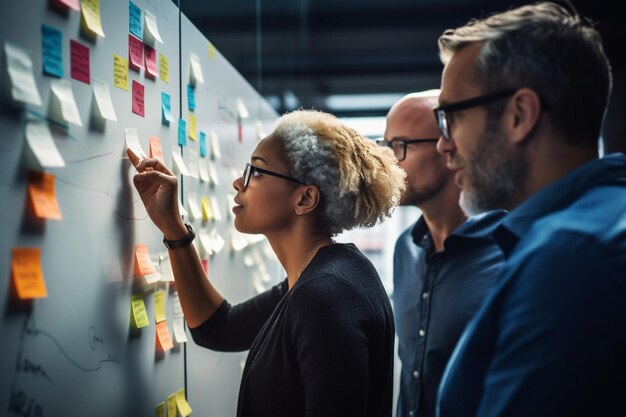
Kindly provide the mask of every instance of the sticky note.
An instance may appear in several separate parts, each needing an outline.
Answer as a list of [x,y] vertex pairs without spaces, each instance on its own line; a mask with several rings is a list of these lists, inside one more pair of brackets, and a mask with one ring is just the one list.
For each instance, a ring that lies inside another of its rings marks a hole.
[[93,78],[93,89],[94,97],[99,116],[104,119],[113,121],[117,121],[116,113],[115,112],[110,93],[109,86],[107,83],[96,78]]
[[140,143],[137,130],[136,128],[125,128],[125,141],[126,147],[130,149],[134,154],[143,159],[147,157]]
[[154,274],[156,273],[149,254],[147,245],[141,244],[135,244],[135,252],[134,275],[137,276],[144,276]]
[[131,1],[129,1],[129,31],[139,39],[143,39],[143,34],[142,13],[141,9],[137,6]]
[[212,245],[212,249],[214,253],[218,253],[222,250],[225,245],[225,241],[222,237],[217,231],[218,230],[214,228],[210,234],[211,243]]
[[155,42],[164,43],[160,36],[156,17],[153,14],[146,10],[144,20],[145,18],[145,24],[144,41],[148,44],[154,46]]
[[210,198],[214,216],[215,220],[222,220],[222,217],[221,212],[219,209],[219,204],[216,196],[214,195],[213,194]]
[[182,417],[186,417],[192,413],[192,409],[189,405],[185,397],[185,392],[184,388],[183,388],[176,393],[176,399],[178,410],[180,414]]
[[167,407],[167,413],[168,417],[172,416],[177,417],[178,415],[178,411],[177,404],[176,395],[175,393],[167,397],[166,403]]
[[155,417],[167,417],[166,414],[165,402],[160,402],[155,408]]
[[193,149],[189,149],[188,152],[188,166],[189,176],[190,176],[194,178],[198,178],[198,161],[199,157],[197,152]]
[[156,50],[148,45],[144,45],[144,55],[145,61],[146,75],[148,78],[155,79],[159,75],[159,71],[157,67],[156,56]]
[[54,4],[63,8],[70,8],[77,11],[79,10],[79,4],[78,0],[54,0]]
[[161,274],[161,281],[174,281],[173,271],[171,266],[170,261],[169,255],[167,251],[163,251],[159,253],[160,260]]
[[245,248],[248,244],[248,243],[243,235],[239,232],[233,228],[230,231],[230,241],[232,250],[236,252],[240,251]]
[[195,85],[199,83],[204,83],[204,80],[201,66],[199,58],[196,54],[190,52],[190,84]]
[[28,177],[28,193],[35,216],[40,219],[62,220],[62,216],[55,192],[55,176],[49,173],[30,171]]
[[212,43],[210,41],[208,44],[208,54],[210,59],[213,60],[216,58],[216,49]]
[[89,84],[90,82],[90,61],[89,48],[86,46],[72,39],[70,42],[70,59],[71,77],[79,81]]
[[129,68],[138,72],[144,68],[143,48],[143,42],[135,37],[129,33],[129,45],[128,49],[129,53]]
[[206,149],[206,136],[204,132],[200,131],[199,137],[200,155],[202,157],[206,157],[207,152]]
[[141,294],[131,294],[131,307],[133,319],[134,324],[137,329],[149,326],[150,322],[149,321],[148,316],[143,298]]
[[214,217],[211,202],[208,196],[203,196],[201,200],[202,214],[202,220],[206,222],[207,221],[212,220]]
[[219,140],[217,134],[213,131],[211,131],[211,154],[213,159],[221,159],[221,153],[219,144]]
[[185,120],[184,121],[181,117],[179,120],[178,129],[178,144],[181,146],[186,146],[187,142],[187,128]]
[[144,86],[137,81],[133,80],[132,85],[132,112],[139,115],[143,117],[144,115]]
[[182,318],[185,316],[184,315],[178,294],[178,292],[175,292],[173,298],[173,306],[172,304],[173,314],[174,318]]
[[219,181],[217,171],[213,163],[209,162],[208,163],[209,175],[210,183],[215,186],[219,185]]
[[81,0],[81,24],[83,29],[90,33],[95,34],[102,37],[105,37],[101,22],[99,0]]
[[157,340],[160,347],[164,352],[173,348],[173,344],[168,327],[167,326],[167,321],[162,321],[156,324]]
[[189,176],[189,172],[185,163],[181,155],[179,148],[175,145],[172,149],[172,156],[174,172],[176,172],[184,176]]
[[198,198],[196,194],[191,192],[190,191],[188,198],[188,205],[191,217],[195,220],[199,220],[202,219],[202,212],[197,202]]
[[167,83],[169,83],[170,79],[169,78],[169,62],[168,58],[164,55],[163,54],[159,54],[159,78],[163,81]]
[[203,253],[207,255],[211,255],[213,252],[211,248],[211,242],[210,237],[207,230],[203,228],[198,231],[198,238],[200,242]]
[[193,140],[197,140],[197,119],[194,113],[189,113],[188,118],[188,137]]
[[199,176],[201,181],[204,182],[208,182],[210,181],[209,177],[208,168],[208,163],[204,160],[200,160],[199,163]]
[[161,106],[162,124],[168,126],[169,126],[172,120],[171,109],[171,99],[169,94],[162,92],[161,95]]
[[119,88],[128,91],[128,68],[129,64],[127,59],[113,53],[114,71],[114,85]]
[[173,321],[174,337],[176,342],[180,344],[182,343],[186,343],[188,340],[186,334],[186,332],[184,326],[184,319],[182,318],[174,318]]
[[166,295],[165,291],[161,290],[154,291],[154,301],[155,319],[157,323],[166,320]]
[[70,81],[63,79],[53,79],[51,82],[52,97],[50,103],[50,115],[52,119],[62,124],[69,123],[73,124],[77,126],[82,126],[82,121],[80,115],[73,93]]
[[39,248],[13,248],[12,253],[11,272],[14,285],[19,299],[26,299],[43,298],[47,297],[47,291],[41,266],[41,254]]
[[160,138],[156,136],[151,136],[149,139],[149,149],[150,157],[152,158],[156,158],[164,164],[165,164],[163,156],[162,148],[160,140]]
[[64,75],[62,60],[62,32],[50,26],[44,24],[42,27],[42,42],[43,64],[43,70],[44,74],[51,75],[62,79]]
[[26,133],[27,142],[29,146],[41,167],[46,168],[64,167],[65,163],[55,144],[47,123],[39,120],[30,120],[27,122]]
[[194,87],[190,84],[187,85],[187,90],[188,108],[190,111],[194,111],[196,107],[195,98],[195,91]]
[[237,98],[236,102],[237,104],[237,109],[238,117],[241,119],[245,119],[249,117],[249,113],[246,107],[244,102],[241,98]]
[[40,95],[35,81],[32,61],[28,54],[22,49],[15,46],[7,42],[4,46],[6,61],[6,70],[8,74],[10,83],[10,90],[11,98],[14,102],[31,104],[39,107],[42,103]]

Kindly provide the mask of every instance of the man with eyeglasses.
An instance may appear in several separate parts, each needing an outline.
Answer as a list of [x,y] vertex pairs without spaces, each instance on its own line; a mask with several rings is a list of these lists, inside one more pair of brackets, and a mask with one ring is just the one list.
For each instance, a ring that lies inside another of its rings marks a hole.
[[555,3],[539,3],[510,10],[443,33],[438,44],[444,65],[439,107],[435,111],[442,137],[437,148],[448,157],[448,166],[456,171],[456,182],[462,186],[461,204],[469,214],[498,207],[512,210],[493,234],[507,258],[495,286],[460,339],[441,382],[437,414],[442,417],[626,416],[626,175],[626,157],[620,153],[598,158],[598,141],[611,87],[611,70],[598,33],[585,19]]
[[489,235],[504,216],[504,211],[495,211],[467,220],[458,203],[460,191],[454,181],[454,172],[446,168],[446,159],[436,151],[436,143],[440,133],[432,111],[437,102],[438,90],[408,94],[397,102],[388,112],[385,137],[379,144],[390,147],[397,157],[399,166],[407,172],[407,188],[401,199],[401,205],[418,207],[423,212],[418,221],[402,233],[396,243],[394,258],[394,282],[393,305],[399,344],[398,352],[402,365],[400,391],[397,408],[397,417],[434,417],[437,390],[442,373],[456,343],[466,324],[481,303],[492,284],[504,257]]

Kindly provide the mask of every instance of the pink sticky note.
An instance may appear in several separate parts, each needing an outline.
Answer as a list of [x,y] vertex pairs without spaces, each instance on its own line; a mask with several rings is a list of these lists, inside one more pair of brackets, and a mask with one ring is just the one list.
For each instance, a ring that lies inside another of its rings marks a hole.
[[132,111],[137,114],[143,117],[144,115],[144,86],[136,81],[133,80],[132,87]]
[[71,76],[72,78],[90,85],[90,69],[89,48],[74,40],[70,40],[71,69]]
[[79,1],[77,0],[53,0],[55,1],[53,3],[57,6],[65,9],[70,8],[74,10],[80,10],[79,5]]
[[143,61],[143,42],[131,35],[129,35],[129,68],[130,68],[138,72],[144,68]]
[[146,76],[154,79],[159,76],[159,71],[157,65],[156,54],[156,50],[148,45],[144,45],[144,53],[146,69]]

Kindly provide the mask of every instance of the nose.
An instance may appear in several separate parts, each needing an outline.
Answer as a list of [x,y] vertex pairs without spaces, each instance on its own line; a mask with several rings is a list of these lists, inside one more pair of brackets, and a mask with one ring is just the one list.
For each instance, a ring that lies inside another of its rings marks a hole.
[[443,136],[440,136],[436,146],[439,153],[443,155],[448,154],[452,154],[456,151],[456,147],[453,139],[447,140],[444,139]]
[[234,189],[240,192],[244,191],[243,182],[243,176],[242,176],[240,177],[239,177],[233,181],[233,185]]

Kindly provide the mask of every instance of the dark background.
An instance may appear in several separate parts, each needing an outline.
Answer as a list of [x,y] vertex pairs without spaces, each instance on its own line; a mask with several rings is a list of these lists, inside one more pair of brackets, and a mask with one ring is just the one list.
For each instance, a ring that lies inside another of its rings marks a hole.
[[[436,43],[438,37],[446,29],[462,25],[473,17],[484,17],[492,13],[531,2],[503,0],[340,0],[234,0],[222,1],[180,0],[182,11],[252,85],[281,113],[300,107],[329,111],[339,116],[384,116],[391,102],[384,98],[439,87],[442,65],[439,60]],[[625,23],[618,1],[573,0],[572,4],[584,16],[591,18],[601,33],[614,71],[614,89],[604,132],[606,151],[626,151],[626,144],[623,138],[625,97],[624,54],[619,44],[626,39]],[[353,105],[338,107],[332,105],[332,97],[339,95],[369,95],[375,96],[358,98]]]

